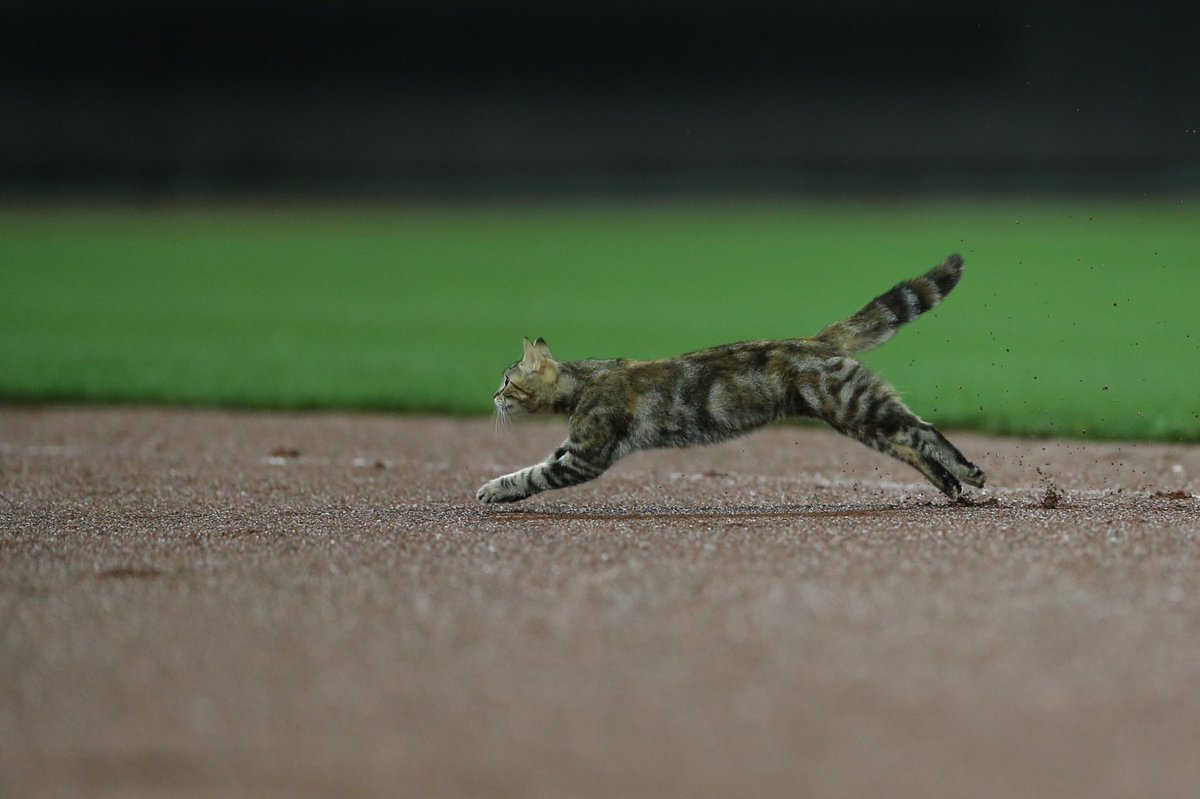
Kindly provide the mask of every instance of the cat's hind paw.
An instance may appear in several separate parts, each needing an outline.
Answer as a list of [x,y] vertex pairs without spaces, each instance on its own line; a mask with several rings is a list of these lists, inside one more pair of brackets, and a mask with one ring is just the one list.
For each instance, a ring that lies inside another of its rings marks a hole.
[[477,491],[476,498],[486,504],[501,503],[518,501],[527,498],[527,494],[518,490],[505,478],[496,478],[486,483]]

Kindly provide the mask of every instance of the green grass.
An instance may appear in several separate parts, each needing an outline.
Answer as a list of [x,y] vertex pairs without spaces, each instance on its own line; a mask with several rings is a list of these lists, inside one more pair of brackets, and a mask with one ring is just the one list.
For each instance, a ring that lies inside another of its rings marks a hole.
[[335,407],[487,414],[500,371],[519,356],[521,336],[544,336],[560,358],[619,356],[651,358],[734,340],[808,335],[957,249],[966,257],[967,275],[948,302],[866,359],[896,385],[919,413],[941,425],[1011,433],[1200,441],[1200,262],[1200,212],[1193,204],[1082,202],[1056,204],[934,204],[582,207],[559,210],[431,209],[195,210],[0,210],[0,398],[12,402],[71,401],[180,403],[292,408]]

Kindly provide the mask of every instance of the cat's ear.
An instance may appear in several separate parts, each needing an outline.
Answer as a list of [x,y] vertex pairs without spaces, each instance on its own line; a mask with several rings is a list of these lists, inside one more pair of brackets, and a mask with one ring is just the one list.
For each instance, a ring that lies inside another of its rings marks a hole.
[[533,347],[540,357],[546,360],[554,360],[547,344],[543,338],[539,337],[534,343]]
[[535,369],[540,365],[541,357],[535,345],[527,337],[523,339],[524,356],[521,363],[524,368],[531,370]]

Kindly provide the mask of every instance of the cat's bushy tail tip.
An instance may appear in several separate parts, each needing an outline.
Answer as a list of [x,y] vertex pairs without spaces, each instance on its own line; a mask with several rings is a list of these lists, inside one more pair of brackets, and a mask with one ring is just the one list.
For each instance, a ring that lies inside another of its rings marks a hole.
[[931,281],[937,289],[937,296],[932,296],[925,294],[922,298],[922,306],[917,314],[935,306],[956,286],[962,276],[964,262],[962,256],[957,253],[952,253],[940,264],[936,266],[924,275],[911,281],[904,282],[910,284],[923,278]]

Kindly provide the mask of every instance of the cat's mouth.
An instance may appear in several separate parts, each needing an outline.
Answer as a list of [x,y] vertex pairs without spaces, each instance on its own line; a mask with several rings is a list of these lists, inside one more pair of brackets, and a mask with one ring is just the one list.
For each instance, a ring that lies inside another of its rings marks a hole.
[[495,397],[494,403],[498,412],[503,415],[512,415],[521,411],[520,406],[512,401],[502,397]]

